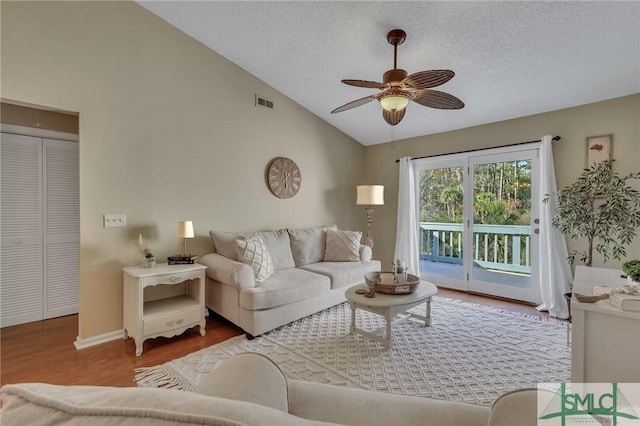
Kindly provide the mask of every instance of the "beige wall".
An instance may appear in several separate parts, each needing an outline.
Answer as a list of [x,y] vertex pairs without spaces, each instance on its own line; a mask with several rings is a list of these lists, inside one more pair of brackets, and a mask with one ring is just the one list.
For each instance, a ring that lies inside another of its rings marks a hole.
[[[610,133],[614,135],[613,153],[615,169],[622,174],[640,171],[640,93],[632,96],[516,119],[374,146],[366,149],[366,168],[369,181],[385,185],[385,205],[376,208],[374,221],[375,231],[375,253],[389,268],[393,259],[395,239],[398,178],[398,167],[394,160],[406,156],[417,157],[490,147],[539,139],[546,134],[562,136],[562,140],[553,143],[554,160],[559,188],[570,185],[585,167],[585,151],[586,137]],[[636,238],[627,249],[628,258],[640,258],[640,238]],[[601,266],[611,268],[619,267],[620,262],[613,259],[604,264],[600,256],[596,254],[593,266]],[[586,245],[583,241],[570,240],[569,249],[585,250]],[[633,186],[640,189],[637,180]]]
[[[363,171],[364,147],[271,88],[134,3],[118,2],[1,2],[1,98],[79,112],[81,228],[80,301],[80,338],[87,338],[122,328],[122,267],[138,263],[137,234],[143,231],[153,251],[160,259],[180,251],[181,241],[174,236],[177,220],[193,220],[197,237],[189,242],[190,251],[201,255],[212,250],[208,230],[261,230],[337,223],[341,228],[364,229],[364,221],[355,203],[355,188]],[[293,199],[281,200],[271,195],[265,183],[265,169],[270,160],[278,155],[292,158],[302,170],[302,189]],[[126,213],[127,228],[102,228],[103,213]],[[254,93],[275,101],[274,110],[254,106]]]

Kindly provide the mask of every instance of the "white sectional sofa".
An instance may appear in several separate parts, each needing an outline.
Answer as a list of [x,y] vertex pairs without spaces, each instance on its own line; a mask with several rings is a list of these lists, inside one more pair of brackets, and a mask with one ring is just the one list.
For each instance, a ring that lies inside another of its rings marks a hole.
[[[216,252],[201,257],[200,263],[207,266],[206,293],[206,304],[208,308],[242,328],[250,338],[345,301],[344,292],[349,286],[364,283],[364,273],[380,270],[380,262],[372,259],[371,248],[360,244],[361,232],[338,231],[335,226],[328,227],[251,233],[210,232]],[[264,243],[268,251],[266,255],[255,248],[247,247],[244,253],[238,246],[238,240],[253,242],[254,246]],[[264,257],[271,261],[271,272]]]
[[117,425],[147,426],[174,425],[214,425],[218,426],[265,425],[283,426],[292,425],[327,425],[331,424],[373,426],[379,425],[410,426],[536,426],[537,422],[536,389],[526,389],[510,392],[498,398],[491,408],[455,402],[390,394],[287,379],[272,361],[260,354],[244,353],[220,362],[214,370],[198,384],[194,392],[152,388],[122,388],[91,386],[64,386],[35,383],[4,385],[1,394],[2,407],[0,413],[3,426],[44,425],[52,424],[106,426]]

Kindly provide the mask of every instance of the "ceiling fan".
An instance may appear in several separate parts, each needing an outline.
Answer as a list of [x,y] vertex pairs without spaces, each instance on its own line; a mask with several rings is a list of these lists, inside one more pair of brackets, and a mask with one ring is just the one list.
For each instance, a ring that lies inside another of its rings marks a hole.
[[383,76],[383,83],[363,80],[342,80],[342,82],[351,86],[380,89],[382,92],[350,102],[331,111],[332,114],[342,112],[368,103],[374,100],[379,101],[382,107],[383,119],[392,126],[397,125],[403,118],[409,101],[413,101],[424,106],[439,109],[460,109],[464,107],[464,103],[456,97],[447,93],[430,89],[441,85],[452,79],[455,74],[452,70],[436,70],[420,71],[410,75],[404,70],[397,68],[397,46],[406,40],[406,32],[400,29],[394,29],[387,34],[387,41],[394,46],[394,68],[385,72]]

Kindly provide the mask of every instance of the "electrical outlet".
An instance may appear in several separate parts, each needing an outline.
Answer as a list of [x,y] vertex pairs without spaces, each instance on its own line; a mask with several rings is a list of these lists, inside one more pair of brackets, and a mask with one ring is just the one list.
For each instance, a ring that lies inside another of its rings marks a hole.
[[103,214],[103,227],[126,227],[126,214]]

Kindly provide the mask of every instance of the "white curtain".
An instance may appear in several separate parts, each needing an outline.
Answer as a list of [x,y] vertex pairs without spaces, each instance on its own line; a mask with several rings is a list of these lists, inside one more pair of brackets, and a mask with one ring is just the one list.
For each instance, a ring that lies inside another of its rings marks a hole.
[[417,210],[414,180],[414,168],[410,157],[402,157],[399,162],[399,180],[396,241],[394,260],[398,259],[406,261],[409,273],[419,276],[420,272],[419,268],[418,225],[416,212]]
[[541,160],[540,201],[549,196],[547,203],[541,202],[540,208],[539,241],[539,273],[542,304],[536,308],[541,311],[548,311],[549,315],[558,318],[568,318],[568,307],[563,295],[569,291],[569,284],[572,280],[571,271],[567,260],[568,252],[564,235],[552,225],[552,219],[556,210],[555,198],[557,190],[552,148],[552,136],[544,136],[541,141]]

